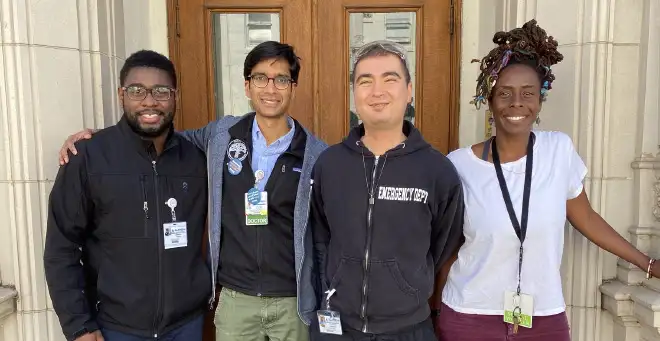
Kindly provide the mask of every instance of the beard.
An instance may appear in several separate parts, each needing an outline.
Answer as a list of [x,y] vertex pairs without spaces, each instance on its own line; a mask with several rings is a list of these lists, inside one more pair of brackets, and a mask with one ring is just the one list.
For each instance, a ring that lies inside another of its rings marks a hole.
[[[144,138],[155,138],[166,134],[170,128],[172,124],[174,116],[174,112],[165,112],[157,110],[144,110],[131,113],[124,108],[124,115],[126,116],[128,124],[135,133]],[[145,112],[155,113],[162,117],[161,125],[155,126],[142,127],[139,121],[139,116]]]

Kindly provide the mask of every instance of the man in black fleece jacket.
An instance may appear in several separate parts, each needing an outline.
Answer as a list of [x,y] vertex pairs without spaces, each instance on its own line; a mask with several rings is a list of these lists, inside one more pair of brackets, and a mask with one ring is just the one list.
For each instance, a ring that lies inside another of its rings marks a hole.
[[343,143],[330,147],[319,158],[315,166],[312,184],[312,227],[319,278],[319,310],[310,331],[313,340],[435,340],[428,301],[433,292],[435,275],[459,244],[462,234],[464,206],[460,179],[451,162],[441,153],[430,146],[412,124],[404,119],[405,108],[413,96],[405,49],[398,44],[386,41],[377,41],[364,46],[355,54],[352,81],[357,114],[364,123],[352,130]]

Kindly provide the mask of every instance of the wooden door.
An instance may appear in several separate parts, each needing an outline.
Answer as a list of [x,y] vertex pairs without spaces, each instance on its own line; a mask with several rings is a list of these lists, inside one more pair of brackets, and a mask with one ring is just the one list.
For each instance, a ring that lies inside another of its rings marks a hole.
[[[250,109],[243,91],[242,60],[250,49],[266,38],[286,42],[294,46],[303,66],[300,73],[297,94],[291,106],[291,115],[297,119],[306,127],[313,127],[312,51],[312,34],[310,28],[312,24],[312,8],[310,0],[169,0],[169,31],[170,55],[176,66],[180,92],[176,121],[177,129],[199,128],[221,115],[243,115]],[[270,31],[273,36],[264,35]]]
[[[351,52],[362,44],[376,39],[391,39],[407,47],[413,81],[414,98],[406,114],[422,132],[425,138],[438,149],[446,153],[458,146],[458,93],[460,2],[451,0],[168,0],[168,21],[170,57],[176,65],[180,92],[175,124],[178,129],[198,128],[223,115],[242,115],[249,111],[249,104],[243,93],[242,67],[245,56],[250,49],[263,40],[277,40],[293,45],[301,60],[302,65],[296,97],[289,113],[330,145],[339,142],[358,119],[351,111],[351,89],[349,82]],[[212,311],[207,316],[205,340],[213,340]]]
[[[363,43],[377,39],[389,39],[397,41],[408,47],[414,84],[414,101],[412,105],[415,125],[421,129],[426,139],[439,150],[447,152],[457,147],[458,141],[459,53],[460,3],[452,0],[276,0],[168,0],[170,56],[175,63],[179,79],[180,99],[175,122],[178,129],[198,128],[221,115],[244,115],[245,104],[227,104],[225,100],[248,103],[242,93],[242,58],[261,39],[268,38],[292,44],[301,58],[302,67],[296,97],[289,112],[306,127],[330,144],[341,142],[352,122],[349,78],[350,52]],[[218,43],[218,31],[226,30],[227,44]],[[278,20],[260,21],[267,14]],[[264,28],[270,26],[271,34],[263,35]],[[257,39],[251,43],[253,28]],[[245,35],[244,39],[235,39],[231,36]]]

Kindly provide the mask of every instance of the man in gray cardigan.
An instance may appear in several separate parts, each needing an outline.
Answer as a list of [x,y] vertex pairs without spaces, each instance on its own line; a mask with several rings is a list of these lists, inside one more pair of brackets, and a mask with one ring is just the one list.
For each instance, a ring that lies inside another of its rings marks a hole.
[[[315,292],[311,285],[317,282],[313,268],[311,231],[307,228],[309,209],[311,171],[318,156],[327,146],[286,113],[295,94],[300,67],[299,60],[290,45],[270,41],[258,45],[247,55],[244,66],[245,92],[255,111],[242,117],[225,116],[199,129],[179,133],[206,153],[209,178],[209,245],[212,286],[222,285],[215,318],[216,339],[225,341],[238,340],[263,340],[264,336],[280,340],[307,340],[309,334],[306,326],[310,324],[316,308]],[[68,149],[75,153],[74,141],[91,137],[91,131],[87,130],[70,136],[60,155],[61,161],[66,162]],[[208,303],[211,307],[216,299],[215,291]]]

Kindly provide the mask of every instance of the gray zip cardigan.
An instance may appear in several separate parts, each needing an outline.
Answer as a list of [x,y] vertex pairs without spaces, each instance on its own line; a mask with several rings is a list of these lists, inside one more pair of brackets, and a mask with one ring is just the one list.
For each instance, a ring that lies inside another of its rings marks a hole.
[[[294,232],[295,266],[297,285],[298,313],[301,319],[305,324],[309,325],[314,317],[317,306],[317,294],[314,287],[318,280],[313,255],[313,244],[311,231],[308,227],[311,189],[311,175],[314,164],[321,153],[326,149],[327,145],[303,128],[307,136],[302,170],[297,191],[294,213]],[[229,129],[244,117],[226,116],[196,130],[189,130],[178,133],[183,137],[191,142],[206,153],[207,158],[209,205],[209,244],[211,273],[213,293],[210,299],[210,306],[215,300],[215,292],[219,253],[220,255],[222,192],[224,161],[230,139]]]

